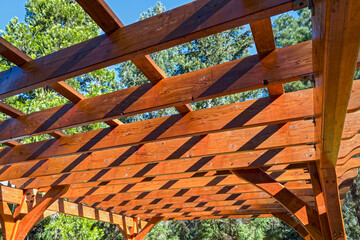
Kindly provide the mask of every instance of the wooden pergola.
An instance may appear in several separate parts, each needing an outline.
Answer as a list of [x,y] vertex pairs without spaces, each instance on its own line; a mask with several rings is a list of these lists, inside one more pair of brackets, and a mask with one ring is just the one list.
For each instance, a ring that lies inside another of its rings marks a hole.
[[[360,41],[360,0],[199,0],[125,27],[103,0],[76,0],[104,31],[103,35],[34,60],[1,38],[0,43],[0,54],[18,66],[0,73],[0,95],[1,99],[41,87],[49,86],[73,103],[29,114],[25,114],[0,101],[0,111],[12,117],[0,123],[0,142],[7,146],[0,150],[0,181],[8,181],[12,186],[0,186],[0,219],[4,239],[23,239],[35,224],[45,217],[57,212],[117,224],[126,239],[141,239],[161,220],[171,220],[276,217],[288,224],[306,239],[346,239],[341,209],[341,204],[360,166],[360,161],[353,157],[360,153],[360,111],[360,81],[354,81],[354,72],[360,61],[358,56]],[[169,77],[154,63],[149,54],[246,24],[250,24],[258,54],[174,77]],[[66,79],[119,63],[130,59],[151,83],[125,89],[87,99],[64,82]],[[313,40],[282,48],[276,49],[270,18],[275,15],[305,7],[312,8]],[[270,96],[196,111],[191,108],[189,103],[266,87]],[[117,120],[124,117],[174,106],[180,114],[125,124]],[[67,136],[60,130],[105,121],[107,128]],[[285,94],[282,84],[294,81],[311,79],[315,88]],[[16,139],[49,133],[54,139],[19,145]],[[11,212],[8,203],[17,204],[15,212]]]

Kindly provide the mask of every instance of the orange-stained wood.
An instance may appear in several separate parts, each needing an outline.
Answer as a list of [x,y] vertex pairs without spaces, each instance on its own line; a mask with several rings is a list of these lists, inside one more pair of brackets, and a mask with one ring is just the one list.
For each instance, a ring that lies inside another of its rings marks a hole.
[[6,202],[1,201],[0,214],[1,223],[3,231],[3,238],[6,240],[20,240],[24,239],[33,226],[41,219],[46,209],[54,202],[60,197],[68,190],[68,186],[55,186],[50,189],[32,208],[28,209],[28,205],[26,203],[27,192],[24,192],[21,201],[15,210],[16,211],[12,214]]
[[256,186],[264,191],[268,193],[281,203],[287,210],[295,216],[310,234],[314,239],[323,239],[320,225],[318,212],[311,207],[300,199],[285,187],[267,174],[261,169],[249,169],[243,170],[238,169],[231,171],[241,179],[243,179]]
[[[250,165],[253,168],[269,166],[279,164],[285,164],[276,171],[284,170],[287,164],[304,163],[310,161],[315,161],[315,156],[313,146],[303,146],[266,150],[262,150],[251,152],[242,152],[213,156],[209,156],[198,158],[194,157],[186,159],[162,161],[160,162],[142,159],[135,165],[128,165],[116,164],[109,165],[110,158],[101,161],[99,164],[106,164],[105,166],[101,165],[93,169],[88,165],[84,165],[85,168],[79,171],[75,171],[70,174],[66,170],[66,166],[64,166],[54,173],[38,170],[36,175],[29,172],[32,167],[20,168],[16,173],[14,165],[6,170],[7,171],[0,175],[0,181],[7,180],[11,180],[12,184],[19,185],[15,179],[20,178],[22,182],[29,180],[29,177],[37,177],[29,187],[34,188],[45,187],[51,185],[56,181],[57,184],[69,184],[82,183],[96,181],[109,181],[119,179],[123,179],[151,177],[158,177],[164,175],[188,173],[199,173],[211,171],[223,171],[235,168],[246,168]],[[35,167],[44,162],[38,162],[33,166]],[[55,180],[64,178],[63,182]],[[115,161],[120,156],[115,155]],[[245,161],[239,161],[239,159],[248,159]],[[51,171],[51,165],[47,167]],[[22,165],[30,165],[26,163]]]
[[264,85],[263,79],[267,79],[267,85],[276,82],[282,82],[297,79],[300,74],[311,72],[311,42],[306,42],[299,45],[276,50],[263,58],[256,55],[177,76],[171,77],[163,80],[156,85],[148,84],[129,88],[79,101],[77,104],[71,103],[19,117],[18,121],[10,120],[0,122],[0,141],[12,140],[23,137],[46,133],[56,130],[78,126],[151,111],[221,96],[263,87]]
[[[189,187],[194,186],[194,187],[209,184],[209,182],[216,182],[220,180],[218,184],[223,185],[231,185],[233,180],[236,179],[233,175],[229,175],[229,171],[223,170],[225,171],[212,171],[206,176],[195,177],[196,172],[187,172],[183,173],[179,176],[173,174],[165,175],[160,175],[148,182],[144,182],[142,181],[148,177],[137,177],[126,179],[117,176],[116,171],[106,176],[101,176],[102,172],[95,174],[84,172],[80,173],[84,176],[80,178],[80,174],[72,174],[68,176],[64,176],[59,178],[47,177],[40,177],[31,180],[26,178],[22,179],[11,180],[10,182],[19,188],[24,189],[35,189],[44,188],[56,185],[71,185],[71,190],[79,189],[100,184],[102,182],[107,182],[106,187],[111,187],[116,186],[116,188],[120,188],[135,184],[130,191],[137,191],[141,190],[146,191],[156,190],[160,188],[169,181],[176,181],[172,188],[185,188],[187,183]],[[305,180],[310,178],[309,174],[305,173],[303,169],[292,169],[284,171],[276,172],[273,175],[280,175],[277,179],[280,181],[290,181]],[[246,184],[245,180],[242,184]]]
[[[177,115],[127,124],[120,128],[99,130],[63,137],[58,141],[51,140],[28,144],[14,147],[13,150],[6,150],[1,160],[1,164],[13,163],[24,159],[29,160],[39,158],[44,158],[74,153],[93,151],[109,148],[162,140],[185,136],[203,134],[218,131],[222,131],[250,126],[272,124],[294,120],[312,115],[311,94],[311,90],[284,94],[272,102],[271,100],[266,98],[248,101],[201,110],[189,113],[184,117]],[[349,112],[358,108],[357,102],[360,95],[354,91],[349,107]],[[240,114],[249,107],[253,107],[254,117],[248,120],[248,116]],[[291,106],[301,106],[302,112]],[[222,121],[218,121],[219,113],[223,113],[221,116]],[[355,81],[354,88],[356,88],[359,81]],[[212,125],[204,124],[211,121]],[[274,112],[278,113],[279,115],[274,116]],[[268,106],[264,110],[264,104]],[[313,135],[309,134],[309,140]],[[127,134],[132,131],[131,135]]]
[[[104,0],[76,0],[81,6],[89,15],[100,27],[107,35],[111,35],[114,31],[125,26],[123,24],[107,4]],[[151,58],[148,54],[134,59],[132,61],[135,65],[148,79],[152,84],[155,84],[166,77],[166,75],[161,69]],[[192,110],[190,106],[188,104],[176,107],[180,114],[184,114]]]
[[[217,33],[267,17],[288,11],[293,9],[292,0],[261,1],[257,0],[237,0],[221,1],[199,0],[119,29],[109,36],[103,35],[79,44],[72,46],[49,55],[24,64],[21,69],[16,68],[0,73],[1,82],[0,97],[5,98],[19,93],[24,92],[86,73],[158,51],[190,41]],[[37,66],[42,66],[41,70]]]
[[150,219],[147,224],[143,227],[139,233],[135,235],[134,240],[143,240],[147,234],[151,231],[152,228],[162,220],[163,220],[163,217],[154,217]]
[[14,46],[5,40],[4,38],[0,37],[0,55],[7,59],[13,63],[19,66],[20,66],[32,60],[31,58]]
[[295,230],[298,234],[306,240],[311,240],[311,238],[309,234],[306,229],[289,215],[290,214],[284,213],[277,213],[275,212],[271,214],[273,215],[273,216],[279,219]]
[[316,208],[319,214],[319,218],[321,226],[322,233],[324,238],[327,239],[331,239],[331,234],[328,219],[325,203],[324,194],[321,184],[320,179],[318,174],[317,165],[320,162],[316,161],[318,162],[309,162],[308,165],[309,171],[311,178],[311,182],[313,187],[313,191],[316,205]]
[[[251,22],[250,25],[251,30],[252,34],[258,54],[263,55],[261,54],[266,55],[275,50],[276,48],[274,36],[272,28],[272,24],[270,18],[266,18],[255,22]],[[276,85],[272,85],[267,87],[270,96],[271,96],[275,97],[284,93],[284,89],[281,83]]]
[[18,227],[16,232],[13,233],[13,239],[24,239],[33,226],[39,219],[45,210],[54,202],[64,194],[68,190],[68,186],[55,186],[57,187],[52,187],[41,199],[33,208],[31,208],[29,212],[21,219]]
[[332,239],[346,239],[346,235],[343,220],[338,190],[336,182],[336,165],[345,118],[353,83],[354,74],[360,45],[360,21],[358,21],[358,14],[360,10],[360,2],[356,0],[343,1],[329,0],[314,0],[314,12],[312,20],[313,24],[313,60],[315,76],[314,101],[314,108],[316,124],[316,136],[318,140],[317,153],[320,159],[320,163],[318,169],[324,195],[325,203]]
[[295,92],[284,94],[273,100],[266,98],[257,99],[190,112],[184,116],[178,115],[169,116],[143,121],[126,124],[113,129],[109,128],[91,131],[63,137],[59,141],[55,140],[50,140],[14,147],[12,151],[7,151],[0,160],[2,164],[14,162],[18,161],[13,154],[25,156],[27,160],[57,156],[76,152],[78,153],[104,149],[112,147],[128,146],[134,144],[140,144],[168,139],[172,139],[184,136],[198,135],[210,133],[264,125],[285,123],[289,121],[299,120],[312,115],[312,90],[305,90],[303,91]]

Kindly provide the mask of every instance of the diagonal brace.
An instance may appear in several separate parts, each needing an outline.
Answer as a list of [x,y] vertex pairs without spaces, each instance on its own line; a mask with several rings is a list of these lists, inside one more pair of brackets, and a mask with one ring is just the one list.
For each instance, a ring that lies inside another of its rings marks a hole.
[[286,188],[281,184],[268,175],[266,172],[259,168],[255,169],[235,169],[231,171],[238,177],[245,180],[261,189],[269,194],[277,200],[281,204],[291,213],[295,216],[315,240],[323,239],[320,225],[318,212],[311,207]]

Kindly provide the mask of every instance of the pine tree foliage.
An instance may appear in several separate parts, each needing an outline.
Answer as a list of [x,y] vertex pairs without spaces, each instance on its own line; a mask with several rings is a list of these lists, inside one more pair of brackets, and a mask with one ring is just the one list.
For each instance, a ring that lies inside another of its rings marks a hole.
[[[25,7],[26,13],[25,22],[19,22],[17,18],[12,19],[1,34],[5,39],[35,59],[97,36],[103,32],[97,25],[82,9],[74,0],[28,0]],[[260,239],[271,240],[302,239],[299,235],[285,224],[274,218],[260,219],[233,219],[181,221],[168,221],[159,223],[148,235],[146,239],[153,240],[157,239],[164,240],[230,239],[251,240]],[[169,76],[173,76],[193,71],[248,56],[250,46],[254,45],[251,33],[248,27],[240,27],[151,54],[157,65]],[[59,214],[47,218],[34,227],[27,239],[100,239],[104,240],[117,239],[123,239],[117,226],[111,224]],[[127,61],[110,68],[101,69],[66,81],[70,85],[87,97],[91,97],[146,83],[147,79],[131,62]],[[307,8],[292,14],[286,13],[273,19],[273,28],[277,47],[283,47],[306,41],[311,39],[311,13]],[[26,113],[34,112],[68,103],[69,101],[47,87],[37,89],[5,99],[5,102]],[[354,182],[343,204],[343,209],[348,239],[360,239],[360,211],[359,176]],[[265,88],[199,102],[191,104],[194,109],[206,108],[261,97],[268,96]],[[139,121],[178,113],[174,108],[169,108],[129,117],[121,120],[125,122]],[[140,20],[151,17],[166,10],[160,2],[140,15]],[[67,135],[106,127],[103,122],[86,126],[66,130]],[[285,84],[285,92],[295,91],[312,87],[311,82],[299,82]],[[48,139],[48,134],[20,140],[21,144]],[[0,71],[8,69],[14,65],[5,59],[0,58]],[[0,113],[0,121],[8,117]]]

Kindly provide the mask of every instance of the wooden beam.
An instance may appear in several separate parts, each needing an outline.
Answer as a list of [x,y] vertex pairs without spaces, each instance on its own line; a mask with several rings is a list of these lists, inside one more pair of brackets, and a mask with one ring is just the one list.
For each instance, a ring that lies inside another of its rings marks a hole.
[[[113,119],[184,104],[254,89],[264,87],[263,79],[267,79],[267,83],[290,81],[298,78],[299,73],[311,72],[311,43],[307,42],[299,45],[277,50],[264,58],[256,55],[185,74],[168,78],[163,80],[154,86],[150,84],[142,85],[79,101],[76,105],[72,103],[33,113],[19,118],[18,121],[10,120],[0,122],[0,141],[14,140],[18,138],[46,133],[57,130]],[[286,62],[285,67],[276,67]]]
[[[124,27],[123,23],[119,19],[107,4],[104,0],[76,0],[80,5],[89,15],[100,27],[107,35],[111,35],[115,31],[120,28]],[[156,64],[149,55],[145,55],[132,60],[135,65],[148,79],[152,84],[155,84],[166,77],[166,74]],[[181,106],[175,108],[180,112],[178,113],[184,114],[192,110],[189,104]]]
[[132,224],[132,218],[127,217],[106,211],[83,205],[84,204],[79,204],[63,200],[64,199],[60,199],[55,202],[49,206],[48,210],[51,211],[65,214],[73,216],[81,217],[94,220],[110,223],[122,225],[124,223],[128,224]]
[[247,219],[254,218],[264,218],[273,217],[273,215],[271,214],[258,214],[254,215],[248,214],[250,215],[216,215],[218,216],[210,215],[204,215],[199,217],[193,216],[183,216],[172,218],[174,217],[166,217],[165,216],[164,221],[168,221],[177,220],[175,221],[182,220],[196,220],[215,219],[234,219],[249,218]]
[[[167,209],[189,208],[200,207],[209,207],[207,208],[216,207],[233,206],[244,207],[256,205],[274,204],[277,201],[269,196],[263,197],[258,193],[252,193],[247,196],[257,196],[260,198],[252,199],[243,198],[244,194],[240,194],[231,196],[231,194],[225,194],[207,195],[192,197],[183,197],[165,198],[161,198],[157,201],[154,201],[154,199],[136,199],[129,201],[121,207],[120,204],[124,201],[107,201],[94,203],[88,202],[89,205],[99,207],[107,210],[111,208],[111,211],[119,212],[124,211],[140,210]],[[314,202],[312,195],[301,195],[300,198],[306,202]]]
[[[23,68],[15,68],[0,74],[1,81],[0,98],[4,98],[52,83],[60,81],[131,59],[158,51],[200,38],[224,31],[262,18],[271,16],[288,11],[293,9],[292,0],[261,1],[245,0],[199,0],[169,11],[119,29],[109,36],[103,35],[30,62],[23,65]],[[43,66],[40,70],[38,66]]]
[[311,162],[313,163],[308,163],[309,171],[311,177],[311,181],[313,188],[314,196],[318,213],[319,213],[319,218],[321,226],[322,233],[324,238],[327,239],[331,239],[331,234],[328,219],[325,203],[324,194],[321,184],[319,176],[317,170],[316,162]]
[[[120,166],[124,166],[143,163],[154,163],[166,160],[170,160],[186,158],[200,158],[213,155],[222,154],[230,154],[235,152],[286,148],[288,146],[295,146],[314,142],[313,131],[314,133],[312,120],[300,121],[287,123],[281,126],[264,126],[223,132],[210,134],[203,136],[180,138],[164,141],[159,141],[152,143],[147,143],[139,147],[126,147],[93,152],[90,154],[77,154],[69,156],[57,157],[46,159],[38,159],[31,161],[27,161],[27,159],[17,155],[17,162],[10,165],[4,166],[0,175],[0,179],[9,180],[20,177],[34,177],[62,173],[77,172],[87,170],[103,169]],[[29,170],[34,168],[34,172]],[[349,144],[350,147],[355,144]]]
[[[166,216],[167,213],[171,213],[175,212],[184,213],[189,212],[193,213],[197,212],[214,211],[223,211],[243,209],[253,210],[258,209],[283,209],[282,205],[278,203],[275,203],[276,199],[272,202],[274,203],[254,204],[255,205],[240,204],[236,202],[233,206],[228,204],[220,206],[208,204],[207,206],[201,206],[203,205],[198,203],[192,204],[194,206],[183,206],[179,204],[180,206],[176,207],[171,204],[167,204],[161,207],[154,205],[152,207],[142,208],[141,206],[137,206],[132,209],[127,210],[125,209],[119,213],[129,216],[135,216],[145,214],[151,214],[155,215],[158,214],[162,214],[162,216]],[[309,206],[314,206],[314,202],[308,202]]]
[[[192,157],[199,158],[209,155],[232,153],[238,151],[251,151],[256,149],[279,148],[287,147],[282,144],[293,145],[305,144],[309,141],[310,143],[314,140],[305,133],[313,134],[313,130],[311,121],[298,121],[298,122],[286,124],[279,128],[259,127],[214,134],[210,134],[206,136],[191,137],[145,144],[139,148],[129,147],[94,152],[91,154],[80,154],[69,156],[54,158],[47,160],[41,159],[34,161],[28,161],[20,156],[18,156],[19,164],[8,165],[2,167],[1,179],[13,179],[19,177],[34,177],[62,172],[76,172],[93,169],[107,168],[137,164]],[[261,135],[261,139],[256,138]],[[282,140],[286,138],[286,143]],[[148,153],[144,156],[144,152]],[[266,141],[261,140],[266,138]],[[22,151],[17,152],[22,154]],[[301,131],[294,131],[297,129]],[[164,152],[164,145],[166,149]]]
[[[153,187],[151,182],[147,182],[137,183],[134,187],[132,184],[126,185],[100,185],[88,187],[70,189],[63,198],[77,199],[91,195],[97,195],[105,197],[110,194],[114,194],[125,193],[130,194],[134,193],[139,195],[144,192],[154,192],[154,195],[162,196],[161,195],[163,191],[164,197],[169,196],[171,197],[183,189],[194,188],[194,192],[198,195],[204,194],[204,187],[207,189],[213,186],[217,186],[220,188],[212,188],[212,190],[217,189],[218,191],[222,189],[227,189],[229,188],[236,193],[256,192],[260,191],[257,188],[249,184],[243,184],[241,190],[237,187],[234,188],[232,181],[237,180],[236,178],[228,176],[223,181],[222,178],[208,177],[199,178],[195,183],[193,179],[184,179],[177,181],[157,181]],[[311,186],[304,180],[297,181],[293,180],[286,183],[285,185],[291,189],[311,189]],[[280,178],[278,180],[286,180]],[[173,191],[165,191],[167,190],[175,190]],[[217,181],[221,181],[218,184]]]
[[16,204],[20,204],[21,200],[23,196],[23,190],[17,189],[11,187],[3,186],[5,185],[0,185],[0,201],[10,203]]
[[[129,208],[133,208],[143,204],[147,205],[176,204],[182,201],[182,203],[189,201],[199,203],[211,201],[230,201],[233,199],[237,201],[245,201],[253,204],[256,201],[266,201],[261,199],[271,196],[268,194],[261,191],[243,193],[240,187],[234,186],[227,187],[217,186],[212,187],[202,188],[196,188],[190,189],[188,188],[172,190],[173,189],[147,192],[110,194],[104,195],[92,195],[84,196],[80,199],[76,198],[69,198],[73,201],[84,203],[94,206],[104,207],[104,209],[120,212],[125,209]],[[302,189],[290,182],[285,184],[295,194],[305,201],[313,194],[311,187],[306,186]],[[345,179],[340,186],[340,192],[344,198],[351,184]],[[349,177],[352,178],[356,177],[357,170],[356,173]]]
[[[126,194],[122,193],[117,194],[100,196],[101,195],[91,195],[83,197],[79,202],[86,203],[92,206],[103,206],[105,210],[110,207],[114,209],[116,212],[120,212],[122,209],[133,208],[140,205],[171,204],[183,203],[191,198],[191,201],[197,203],[206,202],[238,201],[263,201],[262,199],[271,198],[269,194],[262,192],[258,192],[240,193],[236,191],[240,190],[232,187],[226,187],[214,186],[206,188],[206,192],[201,193],[200,191],[205,189],[196,188],[194,189],[184,189],[179,194],[179,190],[155,191],[144,194],[140,193],[130,193]],[[313,199],[312,190],[310,189],[303,189],[299,190],[295,189],[293,192],[306,200],[310,195]],[[194,196],[200,196],[197,198],[192,198]],[[73,197],[71,200],[76,200]]]
[[306,229],[289,215],[290,214],[284,213],[273,213],[273,216],[279,219],[285,223],[290,227],[294,229],[298,234],[306,240],[310,240],[311,238],[309,234]]
[[[132,192],[142,186],[144,191],[150,191],[161,187],[169,181],[177,181],[176,186],[180,188],[184,187],[184,184],[191,184],[188,186],[201,186],[201,184],[206,184],[211,181],[221,179],[221,185],[230,185],[233,177],[228,171],[212,171],[205,175],[205,177],[193,177],[195,172],[184,173],[179,176],[172,174],[160,176],[155,180],[154,179],[150,182],[144,183],[142,182],[145,177],[137,177],[128,179],[124,179],[120,177],[116,177],[116,173],[96,179],[101,173],[95,176],[91,174],[86,178],[90,181],[84,181],[83,179],[77,180],[77,174],[73,174],[72,176],[65,176],[59,179],[57,178],[51,180],[45,176],[33,179],[16,179],[9,182],[21,189],[34,189],[45,188],[56,185],[66,185],[71,184],[71,189],[73,190],[91,186],[95,186],[103,182],[107,182],[106,186],[108,187],[117,186],[118,189],[132,184],[137,184],[132,188]],[[279,181],[293,181],[309,179],[311,177],[302,169],[292,169],[280,172],[275,172],[279,174]],[[87,175],[84,171],[82,174]],[[110,176],[113,176],[112,180]]]
[[122,27],[124,27],[123,23],[122,23],[111,9],[106,3],[104,0],[76,0],[79,4],[99,26],[105,33],[109,35],[116,30]]
[[[251,128],[256,126],[291,121],[312,115],[311,94],[311,89],[306,91],[283,94],[273,102],[269,99],[262,99],[254,100],[207,109],[192,112],[183,117],[179,115],[165,117],[133,123],[127,124],[119,128],[97,130],[64,137],[59,141],[50,140],[17,146],[10,150],[2,150],[1,164],[7,164],[19,162],[26,160],[39,159],[77,153],[102,150],[108,148],[118,147],[177,138],[186,136],[206,134],[213,132],[218,132],[249,127],[255,131],[253,136],[247,130],[243,132],[250,140],[260,128]],[[240,119],[241,113],[250,106],[254,106],[251,111],[260,111],[245,123],[246,119],[234,122],[233,119]],[[352,99],[354,103],[349,106],[349,111],[357,110],[358,97],[355,90]],[[293,105],[302,106],[305,111],[300,111],[292,107]],[[356,113],[351,113],[351,119],[356,119]],[[222,121],[218,121],[218,114],[221,113]],[[312,134],[308,133],[309,139],[312,139]],[[210,121],[212,125],[203,124]],[[280,113],[274,117],[274,112]],[[127,134],[132,131],[132,135]],[[354,133],[357,129],[353,128]],[[264,106],[268,106],[264,110]]]
[[16,208],[14,213],[12,214],[6,202],[1,202],[0,212],[0,216],[3,232],[3,236],[5,240],[20,240],[24,239],[35,223],[37,223],[40,218],[42,218],[43,214],[48,207],[60,197],[68,190],[68,186],[57,186],[51,188],[31,209],[28,209],[28,206],[25,201],[26,197],[26,192],[23,193],[23,196],[19,206]]
[[[169,116],[138,122],[130,123],[114,129],[109,128],[96,130],[63,137],[58,141],[54,140],[50,140],[14,147],[12,151],[7,151],[0,160],[1,164],[17,162],[19,158],[14,158],[13,154],[20,154],[28,160],[65,155],[71,153],[77,153],[100,150],[112,147],[128,146],[134,144],[143,144],[149,142],[178,138],[183,136],[187,136],[207,134],[213,132],[218,132],[258,126],[285,123],[289,121],[296,121],[313,115],[311,98],[312,94],[312,90],[305,90],[303,91],[284,94],[276,99],[264,98],[235,103],[191,112],[184,116],[178,115]],[[301,108],[295,108],[295,106],[301,106]],[[221,121],[219,121],[220,117],[219,113],[221,113]],[[213,124],[205,124],[208,122]]]
[[[249,209],[251,210],[246,209],[232,210],[217,211],[203,212],[205,211],[199,212],[195,212],[186,214],[178,212],[168,213],[163,217],[170,218],[177,218],[186,216],[191,217],[199,217],[211,215],[215,216],[232,215],[255,215],[254,217],[259,214],[270,214],[275,211],[279,213],[282,209],[284,213],[285,212],[283,209],[274,208],[274,209],[270,208],[268,209]],[[149,219],[155,216],[153,215],[155,214],[140,214],[136,216],[143,219]]]
[[[276,48],[274,36],[272,28],[271,19],[269,18],[264,18],[266,19],[259,20],[255,22],[251,22],[250,25],[251,30],[252,34],[258,54],[262,55],[266,55],[275,50]],[[272,85],[267,87],[270,96],[276,97],[284,93],[284,89],[281,83],[276,85]]]
[[320,157],[320,162],[318,170],[324,194],[325,203],[332,239],[346,239],[346,235],[343,220],[338,190],[336,182],[336,172],[335,168],[348,104],[351,92],[360,43],[360,22],[357,21],[360,8],[360,2],[355,0],[346,1],[324,0],[316,0],[314,3],[314,12],[312,20],[313,24],[313,60],[315,75],[314,102],[314,108],[316,124],[316,135],[318,140],[317,153]]
[[263,171],[262,169],[249,169],[243,170],[237,169],[232,171],[236,176],[249,182],[253,184],[264,191],[268,193],[281,203],[286,209],[296,217],[307,230],[314,239],[323,239],[320,225],[318,212],[311,207],[300,199],[290,191]]
[[20,66],[32,60],[31,58],[14,46],[5,40],[4,38],[0,37],[0,55],[7,59],[13,63],[19,66]]
[[[65,184],[87,183],[95,181],[108,181],[120,179],[129,179],[130,184],[132,178],[141,178],[161,176],[166,180],[166,175],[188,173],[190,177],[195,173],[205,173],[209,171],[222,171],[229,170],[233,168],[247,168],[250,164],[252,168],[270,166],[274,164],[285,164],[285,167],[280,167],[277,171],[285,170],[288,164],[303,163],[310,161],[315,161],[315,156],[313,146],[302,146],[276,149],[255,151],[250,154],[246,152],[196,158],[163,161],[159,162],[153,161],[142,161],[135,165],[127,165],[121,166],[122,164],[110,166],[106,163],[109,159],[105,161],[106,166],[101,166],[92,169],[92,167],[71,173],[61,168],[48,166],[59,170],[55,173],[50,175],[46,172],[42,172],[38,170],[38,175],[28,187],[35,188],[50,186],[55,182],[60,185]],[[8,181],[12,179],[11,183],[20,186],[17,179],[21,182],[25,182],[36,176],[31,176],[31,168],[26,168],[17,172],[12,172],[13,168],[6,172],[9,174],[0,175],[0,181],[4,180]],[[248,159],[245,161],[239,161],[239,159]],[[34,168],[40,163],[36,163]],[[9,177],[11,173],[14,177]]]
[[134,240],[143,240],[147,234],[151,231],[151,229],[161,221],[163,220],[163,217],[152,217],[148,222],[134,238]]

